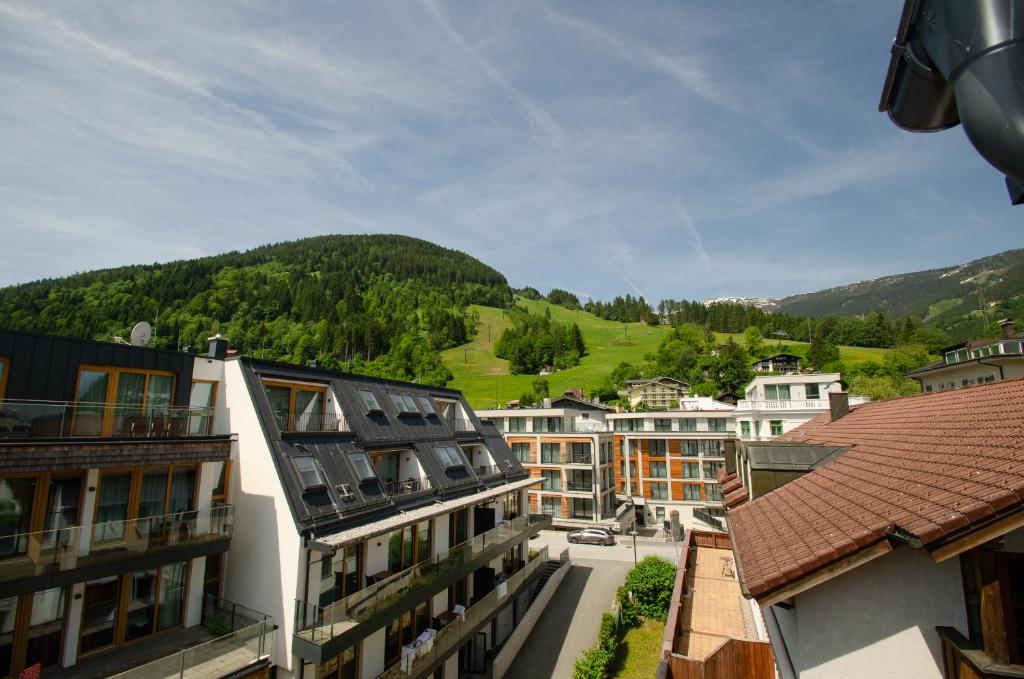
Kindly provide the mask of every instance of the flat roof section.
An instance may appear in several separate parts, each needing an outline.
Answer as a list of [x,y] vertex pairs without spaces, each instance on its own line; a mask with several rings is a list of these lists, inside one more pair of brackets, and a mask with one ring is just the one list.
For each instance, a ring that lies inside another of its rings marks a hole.
[[687,569],[686,584],[690,596],[684,597],[681,613],[680,630],[675,639],[674,652],[698,660],[704,660],[728,638],[757,638],[749,605],[743,598],[736,575],[736,568],[731,548],[698,547],[691,551],[692,566]]

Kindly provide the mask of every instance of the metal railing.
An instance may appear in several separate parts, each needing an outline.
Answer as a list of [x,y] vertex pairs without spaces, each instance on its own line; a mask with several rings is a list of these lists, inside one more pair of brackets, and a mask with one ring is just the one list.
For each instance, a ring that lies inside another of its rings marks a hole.
[[[744,399],[737,402],[736,411],[745,410],[829,410],[829,398],[819,398],[817,399],[796,399],[764,400]],[[851,396],[849,398],[850,405],[859,405],[869,402],[869,398],[862,396]]]
[[496,543],[505,543],[517,537],[525,537],[537,531],[536,525],[549,521],[545,515],[525,515],[503,523],[467,541],[449,548],[443,552],[324,607],[296,599],[296,634],[315,644],[321,645],[419,590],[429,587],[442,578],[464,569],[465,565]]
[[479,477],[487,477],[500,475],[504,472],[496,465],[484,465],[474,467],[475,474]]
[[165,406],[147,406],[143,408],[141,404],[121,404],[26,400],[0,400],[0,439],[125,438],[178,438],[211,436],[213,429],[213,409]]
[[447,421],[453,430],[457,432],[471,432],[476,430],[476,427],[473,421],[469,419],[455,418],[449,418]]
[[384,485],[387,494],[391,496],[398,496],[418,492],[424,490],[429,490],[432,486],[429,477],[423,477],[419,478],[410,478],[403,481],[397,481],[385,482]]
[[169,678],[173,677],[206,678],[213,679],[234,674],[249,666],[269,657],[273,646],[274,621],[271,617],[225,600],[215,598],[208,595],[204,598],[203,615],[203,625],[215,638],[184,649],[173,654],[113,676],[112,679],[149,679],[153,677]]
[[565,463],[570,464],[580,464],[591,465],[593,462],[593,458],[592,454],[568,453],[566,457]]
[[107,563],[123,559],[126,555],[152,553],[171,550],[200,543],[228,539],[232,536],[234,508],[231,504],[204,510],[182,512],[168,515],[113,521],[99,521],[90,525],[69,527],[31,533],[17,533],[0,537],[0,582],[4,582]]
[[695,508],[693,511],[693,517],[721,531],[725,531],[724,524],[720,518],[714,516],[699,508]]
[[447,656],[465,641],[467,637],[514,594],[537,570],[545,567],[549,561],[547,545],[538,551],[521,569],[512,574],[504,581],[495,583],[495,588],[466,608],[464,612],[439,630],[432,638],[429,644],[422,645],[377,676],[377,679],[402,679],[416,676]]
[[593,488],[593,482],[582,482],[569,480],[567,483],[567,490],[575,492],[592,492]]
[[352,431],[345,417],[336,413],[319,413],[274,411],[274,417],[280,431],[289,433],[298,432],[316,433],[323,432],[332,432],[336,431],[347,432]]

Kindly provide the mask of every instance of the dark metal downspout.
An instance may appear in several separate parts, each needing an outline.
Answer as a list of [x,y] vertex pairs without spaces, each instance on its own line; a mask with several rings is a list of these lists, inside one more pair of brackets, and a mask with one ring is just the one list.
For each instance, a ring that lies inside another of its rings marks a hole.
[[1000,381],[1005,380],[1004,370],[1002,366],[998,364],[985,363],[982,359],[978,359],[977,361],[979,365],[984,365],[998,368],[999,372],[999,377]]

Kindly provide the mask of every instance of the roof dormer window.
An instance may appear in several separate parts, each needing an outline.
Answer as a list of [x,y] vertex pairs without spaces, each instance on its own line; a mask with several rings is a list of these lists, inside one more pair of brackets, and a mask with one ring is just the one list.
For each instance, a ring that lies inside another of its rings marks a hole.
[[415,400],[411,395],[405,394],[390,393],[389,395],[398,412],[400,415],[411,414],[420,414]]
[[364,404],[368,413],[383,412],[375,395],[369,389],[358,389],[357,391]]
[[433,403],[429,397],[423,395],[416,397],[420,407],[420,411],[424,417],[436,416],[436,410]]
[[442,463],[448,468],[453,467],[464,466],[465,462],[463,456],[455,446],[447,445],[435,446],[435,450]]
[[304,490],[308,491],[324,487],[325,483],[323,476],[313,457],[309,456],[303,456],[301,457],[293,457],[292,462],[298,474]]
[[353,453],[349,456],[355,469],[357,476],[361,482],[371,481],[377,478],[376,473],[367,455],[361,452],[359,453]]

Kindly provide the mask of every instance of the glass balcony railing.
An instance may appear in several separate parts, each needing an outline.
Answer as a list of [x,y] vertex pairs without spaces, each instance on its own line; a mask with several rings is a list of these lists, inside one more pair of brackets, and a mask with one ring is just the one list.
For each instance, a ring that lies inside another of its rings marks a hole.
[[128,438],[178,438],[211,436],[213,432],[213,410],[208,408],[133,405],[100,403],[17,400],[1,400],[0,405],[0,439]]
[[113,562],[134,555],[159,553],[197,544],[230,539],[233,531],[234,506],[226,505],[200,511],[190,511],[167,515],[116,521],[102,521],[92,524],[31,533],[18,533],[0,537],[0,583]]
[[281,432],[292,433],[297,432],[312,433],[335,432],[347,432],[352,431],[345,417],[336,413],[302,412],[291,412],[279,411],[274,413],[274,418]]
[[478,466],[474,467],[474,471],[477,476],[481,478],[501,475],[504,472],[496,465],[485,465],[483,466]]
[[170,655],[117,674],[111,675],[111,679],[190,678],[214,678],[234,675],[269,657],[273,647],[274,622],[271,617],[232,603],[207,596],[204,602],[202,626],[210,633],[210,640],[189,647]]
[[535,553],[525,566],[502,582],[496,583],[496,588],[488,593],[448,624],[443,627],[431,638],[429,643],[416,647],[400,661],[385,670],[376,679],[403,679],[417,676],[448,656],[489,616],[506,603],[509,599],[539,568],[543,568],[548,562],[548,547],[546,546]]
[[392,497],[405,495],[431,489],[432,485],[429,477],[424,476],[419,478],[411,478],[400,481],[390,481],[384,482],[385,491]]
[[551,522],[548,516],[528,514],[503,523],[461,544],[451,547],[441,554],[377,582],[345,598],[324,607],[303,601],[296,600],[297,636],[318,645],[322,645],[418,592],[428,589],[447,576],[465,571],[470,563],[494,545],[504,545],[517,538],[527,538]]
[[447,421],[454,431],[459,432],[472,432],[476,430],[476,426],[472,420],[459,418],[449,418]]

